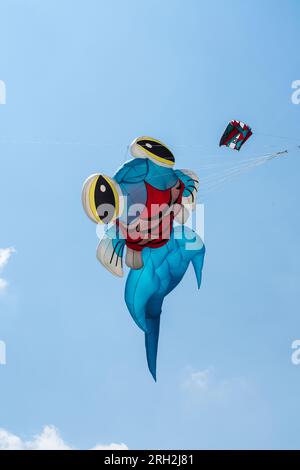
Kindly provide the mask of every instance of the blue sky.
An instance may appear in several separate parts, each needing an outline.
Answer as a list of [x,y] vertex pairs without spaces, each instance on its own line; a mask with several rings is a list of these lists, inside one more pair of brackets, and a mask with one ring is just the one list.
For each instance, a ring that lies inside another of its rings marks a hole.
[[8,284],[0,296],[0,338],[7,346],[7,364],[0,366],[0,442],[8,442],[14,434],[23,446],[43,431],[77,448],[90,448],[98,444],[124,443],[131,448],[300,448],[300,368],[291,363],[291,342],[300,337],[299,306],[300,257],[299,186],[300,153],[293,149],[287,159],[278,159],[228,183],[205,199],[205,239],[207,251],[201,289],[198,293],[192,271],[188,272],[180,286],[165,300],[158,359],[158,381],[155,385],[146,367],[143,336],[129,316],[123,298],[125,281],[113,277],[95,261],[96,232],[81,208],[81,187],[84,179],[94,171],[112,175],[124,159],[126,145],[143,133],[165,141],[174,151],[178,168],[193,168],[201,177],[201,159],[229,158],[229,150],[217,148],[220,135],[229,119],[236,118],[253,125],[254,136],[234,158],[245,158],[299,144],[300,105],[291,104],[292,82],[300,78],[299,40],[300,2],[289,0],[283,6],[267,0],[254,2],[178,0],[113,0],[109,2],[92,0],[7,0],[1,2],[1,46],[0,79],[6,81],[6,105],[0,105],[1,196],[0,200],[1,222],[0,248],[16,248],[0,275]]

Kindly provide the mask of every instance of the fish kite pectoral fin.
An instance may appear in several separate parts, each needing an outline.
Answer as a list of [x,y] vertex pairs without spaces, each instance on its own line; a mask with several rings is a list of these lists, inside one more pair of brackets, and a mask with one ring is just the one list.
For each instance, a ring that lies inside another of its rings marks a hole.
[[183,192],[182,201],[183,206],[190,206],[194,211],[196,204],[197,194],[199,187],[199,179],[197,175],[193,171],[185,169],[180,170],[174,170],[180,180],[184,183],[185,188]]
[[112,238],[113,233],[108,230],[103,237],[98,246],[96,255],[101,264],[113,274],[121,278],[124,274],[123,269],[123,253],[125,245],[125,241],[120,239]]
[[196,276],[198,289],[200,289],[202,277],[202,270],[204,261],[205,249],[204,244],[202,250],[198,253],[192,258],[192,262],[194,270]]
[[174,232],[177,237],[177,243],[180,248],[183,257],[188,263],[191,261],[194,269],[197,281],[198,288],[200,288],[202,275],[202,270],[204,262],[205,252],[205,246],[202,240],[198,234],[193,230],[186,226],[178,226],[174,228]]

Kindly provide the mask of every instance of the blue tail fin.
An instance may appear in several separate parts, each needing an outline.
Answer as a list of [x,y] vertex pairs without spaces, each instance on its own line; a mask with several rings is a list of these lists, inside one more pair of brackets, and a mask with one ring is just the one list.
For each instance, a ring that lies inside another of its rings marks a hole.
[[159,334],[160,316],[155,318],[151,318],[147,319],[147,328],[148,332],[145,335],[145,343],[147,359],[148,367],[155,381],[156,381],[156,370],[157,354]]
[[147,331],[145,334],[145,343],[147,359],[148,367],[155,381],[156,381],[156,368],[157,354],[159,334],[160,322],[160,317],[162,309],[163,298],[158,295],[154,295],[147,303],[147,310],[146,317]]

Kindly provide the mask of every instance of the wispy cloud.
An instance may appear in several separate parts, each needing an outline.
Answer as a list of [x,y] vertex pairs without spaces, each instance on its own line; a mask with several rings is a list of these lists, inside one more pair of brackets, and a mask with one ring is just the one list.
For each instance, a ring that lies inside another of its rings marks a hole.
[[[58,430],[53,426],[44,426],[44,427],[41,433],[33,436],[32,440],[25,440],[18,436],[11,433],[4,429],[0,428],[0,450],[75,450],[75,448],[64,441],[61,437]],[[120,444],[112,443],[110,444],[99,444],[93,447],[91,450],[127,450],[128,448],[125,444],[121,443]]]
[[183,387],[190,390],[192,389],[200,391],[206,391],[210,386],[213,373],[213,369],[211,368],[206,368],[208,369],[200,370],[196,371],[190,370],[186,376],[183,382]]
[[189,366],[186,370],[181,384],[186,393],[198,403],[212,403],[221,405],[235,400],[235,397],[248,396],[256,393],[251,383],[245,377],[237,377],[223,378],[218,376],[214,367],[210,365],[210,367],[200,370],[193,369]]
[[197,446],[202,449],[221,449],[262,448],[264,442],[272,436],[272,415],[267,397],[263,393],[258,382],[251,376],[235,373],[229,373],[230,368],[222,369],[212,366],[202,368],[186,367],[182,372],[180,383],[181,393],[181,406],[186,420],[193,426],[197,425],[195,429],[195,435],[197,439]]
[[[8,247],[10,248],[0,248],[0,272],[4,269],[8,262],[12,254],[15,253],[15,249],[12,247]],[[7,285],[7,281],[3,278],[0,277],[0,292],[2,292],[6,289]]]
[[7,285],[7,281],[5,279],[1,278],[0,279],[0,291],[4,291],[6,289]]

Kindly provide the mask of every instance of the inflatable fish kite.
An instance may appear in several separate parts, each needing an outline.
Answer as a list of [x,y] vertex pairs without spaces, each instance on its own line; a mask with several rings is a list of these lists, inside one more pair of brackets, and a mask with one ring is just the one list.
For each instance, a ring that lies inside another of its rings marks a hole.
[[[145,342],[148,368],[156,381],[156,363],[161,312],[164,298],[180,283],[191,261],[200,287],[205,248],[201,238],[191,229],[184,225],[195,206],[199,180],[194,172],[187,170],[174,170],[175,159],[171,151],[161,141],[148,137],[141,137],[134,140],[130,147],[131,154],[134,158],[124,164],[113,177],[97,174],[91,175],[84,183],[82,194],[83,207],[90,219],[94,222],[108,225],[104,235],[97,249],[97,257],[104,267],[117,276],[123,276],[123,255],[126,247],[125,262],[130,269],[125,287],[125,301],[132,318],[145,335]],[[174,220],[181,225],[174,227]]]

